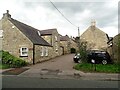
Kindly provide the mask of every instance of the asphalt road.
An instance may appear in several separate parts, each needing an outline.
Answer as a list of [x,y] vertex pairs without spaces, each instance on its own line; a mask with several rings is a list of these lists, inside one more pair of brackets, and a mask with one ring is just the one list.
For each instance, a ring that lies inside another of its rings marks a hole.
[[[118,81],[104,81],[90,80],[74,79],[51,79],[53,78],[49,79],[43,79],[39,77],[30,77],[14,76],[2,76],[2,85],[3,87],[1,88],[118,88]],[[119,82],[120,84],[120,81]]]

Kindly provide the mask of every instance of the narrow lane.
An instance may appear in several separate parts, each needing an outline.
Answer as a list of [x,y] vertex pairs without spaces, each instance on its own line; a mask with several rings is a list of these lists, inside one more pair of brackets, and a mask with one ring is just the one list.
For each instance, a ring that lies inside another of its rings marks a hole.
[[[73,67],[75,64],[73,60],[73,58],[74,54],[69,54],[65,55],[58,57],[55,58],[45,62],[39,63],[35,65],[30,66],[30,69],[26,71],[19,75],[20,76],[29,76],[40,77],[41,75],[55,75],[52,77],[63,75],[63,76],[68,75],[70,76],[71,74],[73,76],[75,72],[79,72],[77,70],[73,69]],[[45,77],[49,78],[47,76]]]
[[31,67],[31,69],[39,69],[37,68],[42,69],[54,69],[67,70],[73,70],[73,66],[76,64],[73,62],[73,58],[74,54],[69,54],[65,55],[62,56],[58,57],[57,57],[48,61],[41,63],[39,63]]

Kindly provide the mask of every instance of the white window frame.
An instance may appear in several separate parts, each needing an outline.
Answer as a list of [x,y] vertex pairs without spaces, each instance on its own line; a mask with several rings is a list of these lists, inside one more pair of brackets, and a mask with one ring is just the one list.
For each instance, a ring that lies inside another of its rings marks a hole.
[[3,38],[3,30],[0,30],[0,38]]
[[48,56],[48,49],[49,48],[45,47],[45,56]]
[[55,41],[58,41],[58,37],[56,35],[55,37]]
[[41,56],[48,56],[48,47],[42,47],[41,52]]
[[42,47],[41,50],[41,56],[44,56],[44,47]]
[[[20,56],[28,56],[28,48],[26,47],[21,47],[20,50]],[[27,50],[23,51],[23,49],[24,48]],[[27,54],[22,54],[25,53]]]
[[41,35],[40,31],[37,31],[38,35],[41,36]]

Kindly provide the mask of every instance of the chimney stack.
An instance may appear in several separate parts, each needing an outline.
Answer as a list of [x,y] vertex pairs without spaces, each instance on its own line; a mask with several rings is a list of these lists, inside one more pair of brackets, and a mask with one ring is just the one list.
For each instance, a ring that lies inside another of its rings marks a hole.
[[6,10],[7,12],[3,14],[3,18],[7,19],[11,19],[11,15],[9,14],[9,10]]
[[91,21],[91,26],[96,26],[96,21],[94,20]]

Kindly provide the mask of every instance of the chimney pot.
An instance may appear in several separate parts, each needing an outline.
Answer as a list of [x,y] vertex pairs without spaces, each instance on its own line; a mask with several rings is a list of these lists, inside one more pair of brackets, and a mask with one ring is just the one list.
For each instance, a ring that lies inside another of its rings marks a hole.
[[96,26],[96,21],[94,20],[91,21],[91,26]]
[[10,19],[11,19],[11,15],[9,14],[9,10],[6,10],[7,12],[3,14],[3,18]]
[[7,14],[9,14],[9,10],[7,10]]

